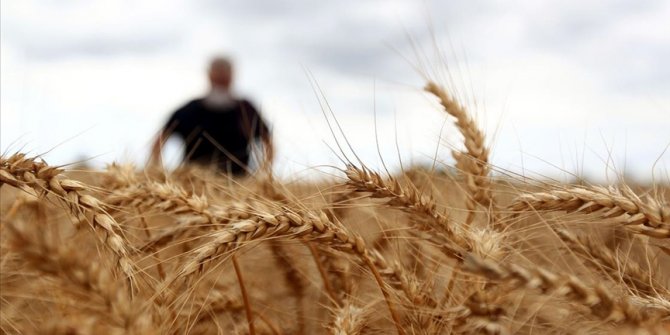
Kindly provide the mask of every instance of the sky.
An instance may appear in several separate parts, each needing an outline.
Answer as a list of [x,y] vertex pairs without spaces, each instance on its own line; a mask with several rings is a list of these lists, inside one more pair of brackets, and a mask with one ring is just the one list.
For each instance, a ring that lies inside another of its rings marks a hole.
[[[209,58],[220,53],[233,57],[236,70],[235,93],[254,102],[272,127],[277,148],[275,172],[284,177],[323,175],[337,171],[328,166],[342,167],[341,158],[355,159],[348,145],[359,158],[372,168],[428,165],[437,157],[441,164],[453,165],[449,150],[461,147],[461,138],[452,121],[422,89],[426,76],[437,80],[473,114],[486,132],[493,151],[491,160],[498,171],[570,181],[574,175],[615,183],[618,173],[640,181],[669,181],[670,153],[663,153],[670,143],[670,10],[669,1],[381,1],[222,1],[29,0],[1,2],[0,16],[0,148],[2,152],[23,151],[43,155],[50,164],[65,164],[84,159],[96,167],[115,161],[144,164],[153,137],[173,110],[208,91],[205,72]],[[179,161],[180,143],[173,138],[166,149],[165,163],[174,167]]]

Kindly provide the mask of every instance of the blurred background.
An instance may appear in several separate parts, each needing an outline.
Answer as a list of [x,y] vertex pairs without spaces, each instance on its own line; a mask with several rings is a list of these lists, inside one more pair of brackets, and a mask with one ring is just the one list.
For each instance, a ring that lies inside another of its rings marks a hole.
[[[319,176],[313,167],[341,164],[330,147],[337,148],[324,114],[333,117],[319,102],[325,99],[356,153],[368,166],[380,167],[379,151],[388,166],[430,165],[434,155],[451,165],[450,147],[460,145],[460,135],[430,97],[423,93],[424,75],[450,74],[453,91],[486,128],[493,147],[492,162],[499,168],[534,177],[550,176],[566,182],[575,174],[599,181],[614,181],[618,172],[640,182],[669,180],[670,153],[663,154],[670,141],[670,1],[549,1],[535,2],[480,1],[157,1],[2,1],[1,5],[1,152],[26,151],[44,155],[50,164],[63,164],[85,159],[96,168],[113,161],[145,163],[153,136],[176,108],[207,91],[206,67],[211,55],[224,54],[233,57],[236,70],[235,92],[254,101],[273,128],[277,147],[276,172],[283,176]],[[179,144],[171,141],[164,160],[173,167],[179,162]]]

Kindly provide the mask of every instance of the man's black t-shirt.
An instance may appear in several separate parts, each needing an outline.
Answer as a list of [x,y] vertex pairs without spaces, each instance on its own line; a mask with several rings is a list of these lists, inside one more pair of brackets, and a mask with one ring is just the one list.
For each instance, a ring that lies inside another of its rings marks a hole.
[[214,165],[223,170],[235,174],[243,174],[249,161],[250,142],[266,134],[269,130],[252,104],[245,100],[238,100],[226,107],[218,107],[208,106],[203,99],[196,99],[188,103],[172,114],[164,129],[167,134],[177,134],[185,141],[184,161],[207,165]]

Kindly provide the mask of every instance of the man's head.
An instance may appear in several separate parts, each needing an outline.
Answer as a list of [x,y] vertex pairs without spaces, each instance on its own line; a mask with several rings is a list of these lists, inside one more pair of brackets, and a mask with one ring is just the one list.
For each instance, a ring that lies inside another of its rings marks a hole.
[[209,79],[212,87],[221,88],[228,90],[230,87],[232,82],[233,74],[232,64],[228,58],[219,56],[212,59],[209,66],[208,73]]

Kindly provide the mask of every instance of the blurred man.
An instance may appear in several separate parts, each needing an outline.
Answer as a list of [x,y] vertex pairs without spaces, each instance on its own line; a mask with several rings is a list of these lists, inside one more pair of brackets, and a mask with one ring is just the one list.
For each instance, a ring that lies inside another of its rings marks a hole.
[[273,146],[268,128],[253,105],[247,100],[237,98],[231,94],[231,87],[233,76],[233,70],[231,62],[225,57],[216,57],[211,61],[208,71],[208,75],[211,88],[206,96],[191,101],[173,113],[161,131],[153,146],[151,162],[160,163],[162,146],[167,138],[173,134],[180,136],[185,141],[184,158],[185,162],[215,167],[224,172],[234,175],[243,175],[249,172],[248,166],[251,150],[261,139],[265,161],[271,163],[273,156]]

